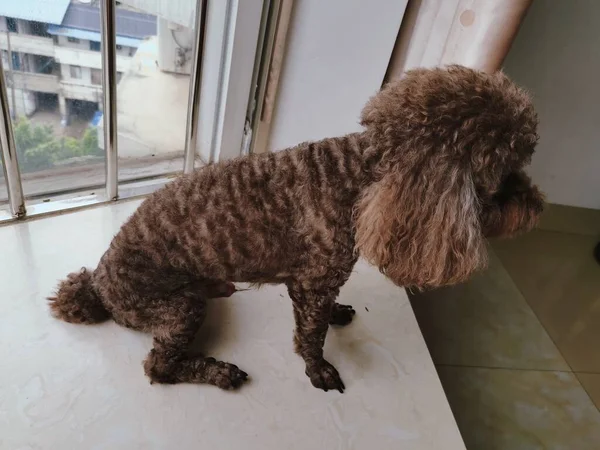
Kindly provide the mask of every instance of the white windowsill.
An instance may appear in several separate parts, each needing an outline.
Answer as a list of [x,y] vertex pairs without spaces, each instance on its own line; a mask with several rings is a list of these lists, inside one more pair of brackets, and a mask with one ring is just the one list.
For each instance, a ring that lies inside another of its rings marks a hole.
[[228,299],[215,299],[210,305],[208,317],[200,333],[201,348],[217,358],[236,363],[251,375],[252,381],[234,393],[203,385],[150,386],[140,365],[151,347],[151,336],[120,327],[111,322],[95,326],[77,326],[51,319],[45,300],[59,279],[82,266],[94,266],[123,222],[140,203],[133,200],[46,219],[13,224],[0,228],[0,245],[4,251],[0,263],[0,318],[0,359],[8,370],[0,371],[0,409],[3,413],[2,443],[8,448],[145,448],[278,449],[345,448],[368,449],[465,449],[405,292],[389,283],[377,270],[360,261],[339,300],[354,306],[357,312],[353,323],[345,328],[330,329],[325,350],[326,357],[338,368],[346,385],[346,393],[324,392],[313,388],[304,373],[303,361],[292,350],[293,319],[290,301],[282,285],[238,293]]

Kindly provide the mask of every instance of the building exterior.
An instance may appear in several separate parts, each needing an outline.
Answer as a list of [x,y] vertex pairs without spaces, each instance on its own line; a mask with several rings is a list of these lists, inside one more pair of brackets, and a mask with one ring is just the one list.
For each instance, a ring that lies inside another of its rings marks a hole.
[[[99,147],[103,147],[101,51],[100,18],[98,0],[20,0],[16,1],[0,1],[0,46],[7,83],[10,108],[15,117],[31,117],[32,122],[52,125],[56,135],[81,137],[82,127],[89,125],[97,126]],[[117,93],[119,158],[172,158],[183,153],[185,142],[185,127],[194,34],[193,30],[196,4],[195,0],[122,0],[117,2],[116,17],[117,70],[119,82]]]
[[[14,116],[30,116],[43,104],[57,104],[63,124],[68,124],[71,106],[86,102],[89,110],[102,110],[100,35],[100,15],[98,7],[94,2],[82,2],[66,0],[21,0],[17,2],[0,2],[0,47],[9,87],[9,103]],[[117,70],[120,75],[127,72],[137,50],[142,42],[157,35],[157,20],[155,15],[117,8]]]

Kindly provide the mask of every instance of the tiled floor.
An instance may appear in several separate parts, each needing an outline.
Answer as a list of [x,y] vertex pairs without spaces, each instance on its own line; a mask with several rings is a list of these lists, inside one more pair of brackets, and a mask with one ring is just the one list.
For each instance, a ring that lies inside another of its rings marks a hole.
[[567,449],[590,450],[600,448],[600,354],[600,267],[593,258],[592,250],[600,238],[600,212],[552,205],[539,229],[513,240],[491,242],[489,269],[463,285],[412,296],[412,304],[468,449],[511,449]]

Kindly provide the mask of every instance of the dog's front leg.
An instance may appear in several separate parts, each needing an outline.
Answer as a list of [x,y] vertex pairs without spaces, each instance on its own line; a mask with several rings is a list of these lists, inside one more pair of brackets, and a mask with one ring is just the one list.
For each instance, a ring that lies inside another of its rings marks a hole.
[[335,389],[343,393],[345,387],[336,369],[323,358],[323,348],[327,331],[331,318],[332,311],[339,289],[322,289],[304,288],[300,284],[290,283],[288,287],[289,294],[293,302],[293,307],[296,326],[294,340],[296,352],[303,358],[306,364],[306,373],[314,386],[326,391]]

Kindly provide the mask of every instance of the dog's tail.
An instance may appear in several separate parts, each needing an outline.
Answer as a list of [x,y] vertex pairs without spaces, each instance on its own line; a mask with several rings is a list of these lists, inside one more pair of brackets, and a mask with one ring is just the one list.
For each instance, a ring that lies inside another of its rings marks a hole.
[[95,290],[92,283],[92,271],[83,268],[78,272],[73,272],[68,275],[66,280],[61,281],[54,296],[48,298],[52,315],[56,318],[72,323],[85,324],[92,324],[102,322],[108,320],[111,316],[107,309],[104,307],[98,294]]

